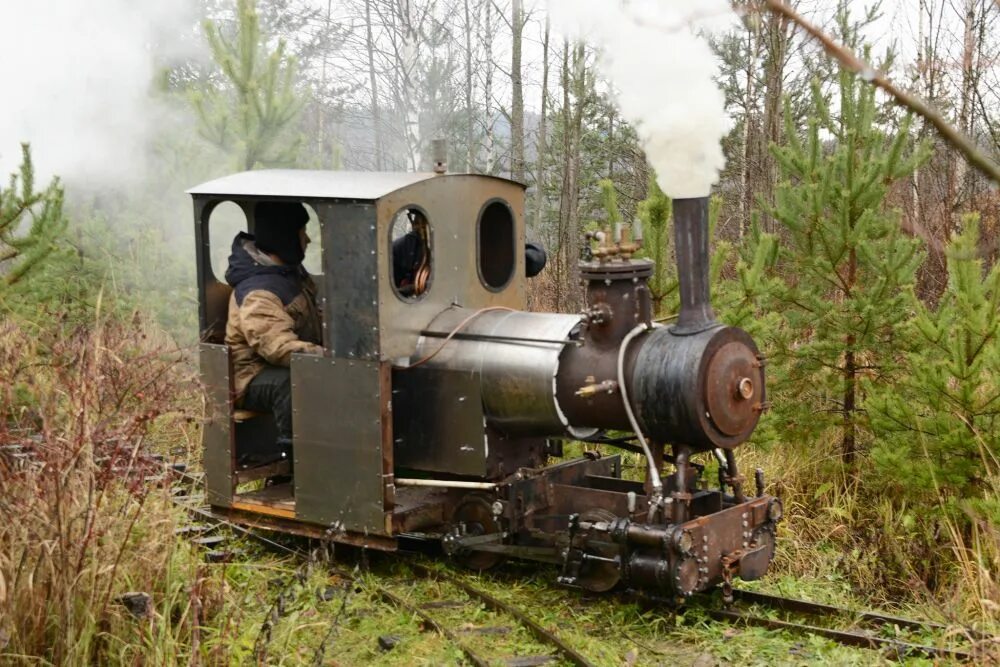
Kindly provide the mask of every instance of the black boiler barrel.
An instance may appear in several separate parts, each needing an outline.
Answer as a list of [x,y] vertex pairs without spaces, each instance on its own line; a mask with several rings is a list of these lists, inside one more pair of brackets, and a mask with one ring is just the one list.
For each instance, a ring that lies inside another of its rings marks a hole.
[[750,336],[742,329],[715,324],[710,328],[691,334],[679,334],[668,328],[659,328],[643,337],[632,371],[630,393],[644,431],[655,441],[687,445],[702,451],[718,448],[732,449],[748,439],[753,431],[766,404],[763,364],[757,348]]

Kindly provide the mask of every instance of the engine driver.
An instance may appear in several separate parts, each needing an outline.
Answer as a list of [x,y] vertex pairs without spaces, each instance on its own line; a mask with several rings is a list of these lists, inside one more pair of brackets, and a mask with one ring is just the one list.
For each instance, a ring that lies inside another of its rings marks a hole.
[[225,341],[232,351],[236,406],[249,410],[272,413],[279,438],[273,451],[249,456],[240,465],[260,465],[292,457],[292,406],[290,374],[290,358],[292,353],[322,354],[322,330],[315,285],[301,264],[310,240],[305,230],[309,214],[301,204],[284,202],[260,202],[254,206],[255,235],[241,232],[234,238],[225,279],[234,288],[230,301]]

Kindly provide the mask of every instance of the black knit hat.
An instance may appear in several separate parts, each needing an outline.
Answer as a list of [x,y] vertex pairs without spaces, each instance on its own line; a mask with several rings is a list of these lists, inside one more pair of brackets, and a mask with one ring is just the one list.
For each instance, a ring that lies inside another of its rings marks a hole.
[[299,230],[307,224],[309,218],[306,209],[302,204],[290,202],[258,202],[253,209],[255,222],[254,235],[255,244],[259,250],[278,256],[287,265],[300,265],[304,258],[304,252],[299,236]]
[[526,277],[530,278],[535,276],[543,270],[546,264],[547,256],[545,250],[540,244],[528,241],[525,245],[526,273]]

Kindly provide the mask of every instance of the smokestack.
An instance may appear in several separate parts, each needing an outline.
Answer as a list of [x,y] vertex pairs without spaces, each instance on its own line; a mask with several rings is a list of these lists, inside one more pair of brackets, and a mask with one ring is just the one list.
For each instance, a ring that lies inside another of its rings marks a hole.
[[715,326],[716,320],[710,301],[708,238],[708,197],[673,199],[675,243],[681,307],[677,323],[669,330],[676,335],[691,335]]
[[447,139],[433,139],[431,142],[433,166],[433,173],[441,175],[447,172]]

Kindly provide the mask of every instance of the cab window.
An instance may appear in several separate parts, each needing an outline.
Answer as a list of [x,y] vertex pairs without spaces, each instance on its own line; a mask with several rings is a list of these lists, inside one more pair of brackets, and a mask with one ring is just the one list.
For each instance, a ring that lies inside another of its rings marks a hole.
[[415,206],[403,208],[394,216],[390,231],[392,285],[397,295],[404,300],[417,300],[429,291],[433,275],[432,229],[426,212]]
[[512,210],[505,201],[495,200],[486,205],[480,213],[477,230],[478,246],[478,265],[481,282],[490,290],[497,291],[505,287],[513,277],[516,265],[515,240],[515,228]]

